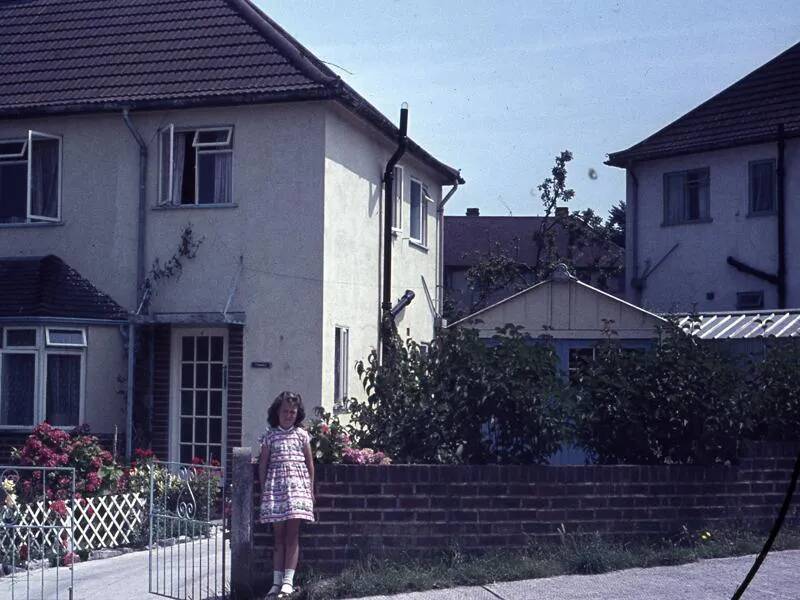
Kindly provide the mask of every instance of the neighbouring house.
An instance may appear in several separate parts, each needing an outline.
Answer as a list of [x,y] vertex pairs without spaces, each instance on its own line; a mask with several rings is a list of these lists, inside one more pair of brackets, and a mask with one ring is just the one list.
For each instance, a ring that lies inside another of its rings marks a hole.
[[570,273],[566,265],[560,264],[549,278],[447,326],[450,327],[467,327],[477,330],[480,337],[488,339],[495,335],[497,329],[507,324],[523,326],[523,333],[529,333],[533,341],[544,336],[550,339],[558,356],[561,369],[565,374],[571,374],[583,360],[593,360],[597,344],[611,338],[627,349],[646,349],[659,339],[659,329],[667,323],[664,318],[633,305],[582,281]]
[[[230,459],[232,446],[253,444],[266,422],[267,405],[284,388],[302,393],[308,411],[319,405],[331,411],[345,398],[363,393],[351,367],[378,345],[382,295],[383,173],[399,142],[398,128],[248,0],[156,0],[107,3],[85,0],[63,3],[32,0],[0,3],[0,300],[0,446],[15,443],[40,420],[67,427],[85,422],[105,437],[118,430],[128,443],[149,443],[162,460]],[[442,187],[463,184],[460,174],[410,140],[393,174],[392,300],[411,290],[417,297],[395,317],[402,334],[430,340],[442,304],[441,263]]]
[[[612,242],[592,235],[585,224],[577,224],[573,233],[561,223],[573,218],[566,207],[558,207],[556,216],[481,216],[478,208],[469,208],[464,216],[445,216],[443,254],[445,295],[450,313],[460,317],[497,302],[529,287],[536,279],[536,265],[550,264],[552,258],[565,261],[572,254],[570,268],[580,280],[615,295],[622,295],[624,291],[624,250]],[[471,286],[467,276],[469,270],[490,255],[500,253],[521,267],[519,277],[482,297],[482,293]],[[546,256],[547,251],[537,239],[537,234],[552,222],[555,257]],[[587,233],[580,238],[571,240],[570,236],[583,231]]]
[[800,229],[800,203],[790,201],[800,190],[800,93],[795,85],[800,75],[800,43],[786,51],[656,133],[626,150],[610,154],[607,164],[627,170],[626,274],[629,279],[627,299],[652,311],[687,312],[716,312],[782,309],[800,306],[800,237],[792,234]]

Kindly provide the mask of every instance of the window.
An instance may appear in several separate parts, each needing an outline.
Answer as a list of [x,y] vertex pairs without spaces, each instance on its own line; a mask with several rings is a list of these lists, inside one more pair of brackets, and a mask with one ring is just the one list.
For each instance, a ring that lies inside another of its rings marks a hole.
[[56,136],[33,131],[29,131],[26,139],[0,141],[0,223],[22,223],[56,221],[60,220],[61,156],[61,139]]
[[427,202],[431,200],[423,184],[416,180],[410,179],[410,236],[413,241],[423,245],[427,245]]
[[83,398],[84,361],[86,342],[86,332],[82,329],[45,328],[43,333],[39,328],[25,327],[10,327],[3,330],[0,339],[0,427],[31,427],[44,420],[55,426],[75,427],[80,423]]
[[595,347],[589,347],[587,348],[570,348],[568,356],[568,378],[571,383],[575,383],[579,374],[581,368],[588,363],[595,361]]
[[392,211],[392,227],[397,230],[402,230],[402,212],[403,182],[403,168],[398,166],[394,167],[393,186],[394,199]]
[[764,302],[763,291],[751,291],[747,292],[737,292],[737,310],[757,310],[764,307]]
[[680,172],[664,174],[664,223],[668,225],[705,221],[710,220],[710,211],[709,170],[705,168]]
[[335,330],[334,369],[334,406],[340,406],[345,402],[348,396],[348,371],[347,367],[349,359],[349,329],[337,326]]
[[750,214],[769,214],[775,212],[776,208],[776,160],[762,160],[749,163],[749,210]]
[[232,203],[232,127],[192,129],[176,129],[173,124],[160,131],[160,179],[159,204],[164,206],[226,204]]

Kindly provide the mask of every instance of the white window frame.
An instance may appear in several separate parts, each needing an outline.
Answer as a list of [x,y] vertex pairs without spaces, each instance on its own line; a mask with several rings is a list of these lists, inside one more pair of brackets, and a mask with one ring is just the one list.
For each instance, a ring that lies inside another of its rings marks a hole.
[[415,238],[411,232],[412,222],[409,226],[409,242],[427,249],[428,226],[427,228],[428,214],[428,203],[433,201],[428,193],[427,186],[419,179],[414,176],[410,177],[409,194],[409,204],[413,203],[412,192],[414,183],[418,184],[420,189],[420,209],[419,216],[420,238]]
[[[158,136],[159,150],[159,182],[158,205],[171,207],[202,206],[229,206],[233,204],[233,192],[234,188],[233,173],[233,125],[194,127],[177,127],[172,123],[159,130]],[[231,197],[229,202],[201,204],[199,202],[199,158],[200,154],[231,154]],[[193,132],[192,143],[195,153],[194,184],[194,202],[185,204],[173,197],[174,177],[174,155],[175,137],[177,133],[185,134]],[[203,132],[218,132],[223,131],[227,133],[225,141],[215,142],[199,142],[199,134]],[[169,173],[167,178],[168,190],[163,190],[164,178],[164,135],[168,132],[169,145]]]
[[[0,357],[5,354],[31,354],[35,356],[34,377],[34,402],[33,413],[34,423],[30,425],[0,425],[0,431],[29,431],[39,423],[47,419],[47,387],[46,383],[47,371],[47,355],[79,355],[81,363],[78,424],[72,425],[63,425],[55,426],[61,429],[68,430],[83,423],[85,419],[86,393],[86,376],[88,344],[82,347],[70,347],[58,345],[48,345],[46,329],[51,328],[37,325],[13,325],[2,327],[2,346],[0,346]],[[7,341],[7,332],[16,330],[35,330],[36,344],[32,346],[8,346]],[[51,329],[79,330],[83,331],[83,339],[87,340],[86,329],[67,326],[60,327],[55,326]],[[0,358],[0,385],[2,385],[2,362]]]
[[[711,222],[711,180],[710,167],[701,167],[677,171],[672,171],[664,173],[662,183],[663,193],[663,224],[667,226]],[[705,178],[705,185],[707,189],[707,198],[705,206],[699,204],[698,209],[699,217],[695,219],[688,218],[689,207],[688,206],[688,193],[689,185],[688,181],[689,175],[694,173],[697,174],[703,174]],[[681,218],[678,220],[670,220],[670,206],[669,202],[671,199],[668,193],[668,179],[675,176],[681,176],[683,180],[681,203]]]
[[[45,342],[48,347],[85,348],[87,345],[86,330],[82,328],[52,327],[45,327]],[[67,331],[73,333],[81,333],[82,342],[74,344],[57,342],[52,342],[50,338],[51,331]]]
[[[63,163],[63,145],[61,136],[41,132],[32,130],[28,130],[26,138],[16,138],[0,140],[3,143],[23,143],[21,151],[15,154],[6,154],[0,155],[0,161],[4,164],[26,164],[27,169],[26,182],[26,208],[25,221],[20,223],[7,223],[3,225],[19,225],[28,223],[47,222],[61,222]],[[58,142],[58,171],[57,192],[56,216],[36,215],[31,213],[33,168],[33,142],[37,140],[54,140]]]
[[[334,406],[340,405],[347,400],[349,392],[349,379],[348,375],[349,353],[349,327],[336,324],[334,334],[334,361],[337,349],[336,344],[336,333],[339,333],[338,353],[339,357],[339,365],[334,364]],[[336,382],[337,370],[339,370],[338,375],[339,385],[337,390]]]
[[[748,164],[748,215],[753,216],[774,215],[777,211],[777,176],[776,172],[777,166],[777,161],[773,158],[750,161]],[[770,165],[772,180],[771,179],[772,188],[771,206],[767,209],[756,210],[754,204],[754,199],[753,195],[754,189],[754,184],[753,173],[755,168],[762,165]]]
[[403,226],[403,206],[404,184],[404,168],[399,165],[394,166],[393,189],[393,217],[392,230],[398,232],[402,232]]

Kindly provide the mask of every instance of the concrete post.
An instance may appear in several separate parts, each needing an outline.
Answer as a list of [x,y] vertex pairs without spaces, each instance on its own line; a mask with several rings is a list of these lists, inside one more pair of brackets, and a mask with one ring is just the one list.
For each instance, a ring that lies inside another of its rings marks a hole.
[[231,594],[234,599],[253,598],[252,564],[254,511],[253,498],[254,473],[252,464],[251,447],[235,447],[233,451],[232,477],[233,485],[231,503],[231,537],[230,541],[231,557]]

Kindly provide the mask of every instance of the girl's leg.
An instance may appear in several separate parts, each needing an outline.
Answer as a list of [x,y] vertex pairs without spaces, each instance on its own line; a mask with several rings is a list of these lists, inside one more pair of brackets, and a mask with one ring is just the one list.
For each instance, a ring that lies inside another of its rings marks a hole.
[[274,542],[273,549],[273,566],[274,570],[273,585],[269,592],[270,595],[277,594],[283,581],[285,554],[285,540],[286,522],[277,522],[273,524],[273,538]]
[[281,589],[282,593],[292,593],[294,584],[293,579],[299,556],[299,537],[300,519],[290,519],[286,522],[285,533],[285,552],[283,585]]

